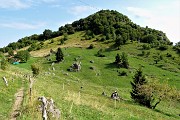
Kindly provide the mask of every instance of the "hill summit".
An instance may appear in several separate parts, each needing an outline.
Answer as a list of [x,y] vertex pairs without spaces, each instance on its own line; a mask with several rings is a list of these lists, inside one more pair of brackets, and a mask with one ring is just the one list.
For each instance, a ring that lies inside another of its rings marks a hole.
[[160,44],[172,44],[163,32],[158,30],[152,29],[147,26],[145,28],[138,25],[134,23],[126,16],[116,11],[112,10],[102,10],[98,12],[91,15],[86,18],[75,21],[71,24],[67,24],[63,26],[59,27],[58,31],[54,31],[47,29],[45,29],[43,33],[38,35],[36,34],[26,37],[20,39],[16,42],[11,43],[7,46],[3,48],[0,48],[0,51],[4,52],[8,52],[10,50],[14,50],[22,48],[31,45],[31,44],[39,41],[39,42],[54,38],[63,35],[69,35],[79,31],[85,31],[85,39],[90,39],[95,37],[95,35],[100,35],[102,36],[98,39],[99,41],[112,40],[114,41],[116,46],[119,46],[124,44],[129,40],[134,41],[138,41],[146,43],[152,43],[156,46]]

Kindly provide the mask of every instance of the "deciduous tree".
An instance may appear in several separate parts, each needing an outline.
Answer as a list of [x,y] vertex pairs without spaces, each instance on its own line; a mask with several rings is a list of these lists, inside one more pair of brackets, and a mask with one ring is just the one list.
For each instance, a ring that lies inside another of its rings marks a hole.
[[15,54],[15,58],[17,58],[22,62],[27,62],[27,61],[30,57],[30,53],[26,50],[21,50],[23,51],[18,51],[16,55]]

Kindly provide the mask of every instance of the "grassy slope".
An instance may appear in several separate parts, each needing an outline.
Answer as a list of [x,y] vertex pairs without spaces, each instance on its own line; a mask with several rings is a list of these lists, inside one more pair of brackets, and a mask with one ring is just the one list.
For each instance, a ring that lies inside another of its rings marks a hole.
[[[135,71],[136,70],[132,68],[137,68],[140,64],[144,64],[144,69],[145,74],[156,76],[161,79],[166,79],[164,78],[174,76],[175,81],[179,79],[175,75],[178,73],[169,73],[169,72],[156,67],[136,58],[130,57],[129,58],[130,65],[132,69],[131,74],[129,71],[127,77],[121,77],[117,75],[117,68],[112,66],[110,63],[112,63],[117,52],[121,52],[122,51],[114,51],[110,53],[108,52],[104,54],[109,57],[100,58],[93,55],[99,50],[97,49],[90,50],[78,48],[68,48],[67,50],[63,49],[65,56],[65,61],[59,64],[55,64],[56,71],[51,71],[51,73],[55,73],[55,76],[47,75],[43,75],[38,77],[36,83],[34,86],[35,91],[34,96],[34,101],[36,101],[38,96],[45,96],[52,97],[55,101],[57,105],[62,111],[62,119],[108,119],[125,119],[123,120],[132,119],[178,119],[178,115],[180,108],[174,105],[168,106],[169,105],[165,102],[159,105],[155,111],[146,108],[133,103],[130,98],[130,93],[129,95],[130,87],[130,82]],[[77,56],[81,56],[82,68],[80,72],[66,72],[67,68],[73,63],[73,61]],[[123,98],[128,99],[125,101],[117,102],[115,107],[115,102],[109,99],[110,94],[115,90],[117,90]],[[44,72],[51,68],[49,63],[48,65],[46,60],[43,65],[44,67]],[[37,113],[30,119],[40,119],[40,112],[38,115]],[[108,97],[101,96],[101,94],[104,90],[107,93]],[[94,70],[88,69],[92,65],[96,69]],[[94,63],[90,63],[89,60],[94,60]],[[101,76],[96,76],[97,71]],[[164,77],[163,73],[168,74]],[[79,88],[83,85],[83,89]],[[28,116],[24,115],[24,119]],[[180,86],[176,83],[177,87]],[[68,73],[68,76],[64,74]],[[62,88],[64,83],[64,89]],[[80,90],[80,96],[78,95]]]
[[[14,99],[14,95],[22,86],[26,86],[26,82],[23,82],[23,77],[21,76],[20,75],[22,69],[16,68],[12,66],[7,70],[5,71],[0,70],[0,79],[1,77],[0,84],[0,104],[1,102],[0,107],[0,119],[3,120],[7,119],[10,114],[11,110],[12,110],[12,106],[14,102],[15,98]],[[4,81],[3,82],[2,77],[3,77],[5,76],[8,82],[8,87],[6,87]],[[23,70],[25,74],[27,72]],[[14,82],[13,80],[14,78]],[[16,73],[18,74],[15,74]]]
[[[50,71],[51,75],[45,75],[43,73],[49,71],[49,68],[52,69],[51,64],[43,58],[33,58],[27,63],[18,65],[18,67],[22,68],[30,71],[30,65],[34,62],[38,61],[42,64],[43,70],[36,80],[33,87],[33,100],[29,102],[28,93],[24,100],[23,106],[22,116],[18,119],[24,119],[28,120],[37,119],[41,119],[41,113],[37,111],[37,98],[40,96],[52,97],[57,105],[61,110],[62,114],[61,119],[68,119],[83,120],[90,119],[94,120],[97,119],[107,119],[105,120],[114,119],[114,120],[121,119],[127,120],[152,119],[168,119],[170,120],[179,118],[180,108],[178,107],[179,103],[169,105],[166,101],[163,102],[157,106],[156,110],[151,110],[149,109],[134,103],[133,102],[130,97],[130,93],[131,89],[130,80],[131,82],[135,71],[138,67],[143,65],[144,74],[146,74],[148,79],[158,79],[162,81],[167,80],[169,81],[169,84],[174,85],[180,90],[179,71],[175,72],[171,72],[160,68],[155,65],[153,65],[154,63],[152,56],[158,52],[154,49],[149,50],[151,53],[149,57],[141,57],[137,54],[141,54],[141,50],[137,49],[139,45],[138,43],[128,44],[124,46],[119,50],[113,50],[107,47],[107,44],[102,43],[93,42],[95,40],[90,40],[86,41],[82,40],[81,41],[83,33],[80,32],[73,35],[69,36],[69,40],[63,45],[59,45],[59,41],[58,40],[62,37],[54,38],[55,42],[50,44],[50,40],[45,42],[44,48],[38,51],[35,51],[31,53],[33,56],[40,57],[48,53],[50,49],[56,50],[60,46],[62,47],[65,58],[64,62],[54,65],[56,71]],[[119,69],[112,65],[115,59],[115,54],[124,52],[128,53],[130,66],[130,70],[123,69]],[[82,63],[82,70],[79,72],[68,72],[67,69],[74,62],[74,58],[78,58],[76,57],[80,56],[80,60]],[[126,101],[116,102],[108,98],[114,90],[117,90],[118,92]],[[106,57],[102,58],[96,57],[95,55],[100,48],[104,48]],[[128,75],[129,76],[123,77],[118,76],[117,70],[121,71],[123,70],[127,71]],[[90,50],[86,49],[92,42],[96,47],[95,49]],[[160,52],[165,56],[166,52],[170,52],[173,56],[177,57],[174,52],[169,51]],[[107,94],[107,96],[102,96],[101,94],[104,90]],[[89,63],[90,59],[94,61],[94,63]],[[94,67],[94,70],[89,69],[89,67]],[[165,57],[166,61],[171,61]],[[111,46],[112,42],[109,42],[110,47]],[[52,57],[53,61],[55,59],[53,55]],[[81,90],[81,85],[83,87]],[[164,63],[166,62],[160,61]],[[51,74],[54,73],[55,75]]]

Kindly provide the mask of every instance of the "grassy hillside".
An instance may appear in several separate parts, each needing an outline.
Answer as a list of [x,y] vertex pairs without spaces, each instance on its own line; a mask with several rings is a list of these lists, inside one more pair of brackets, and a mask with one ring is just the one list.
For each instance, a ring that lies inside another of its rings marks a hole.
[[[129,43],[121,47],[119,51],[112,47],[111,40],[108,44],[105,42],[96,42],[95,39],[84,41],[81,32],[80,32],[69,36],[69,40],[65,41],[65,45],[59,45],[59,38],[54,38],[54,42],[50,44],[50,40],[45,42],[44,46],[41,50],[32,52],[32,56],[37,56],[31,58],[28,62],[15,66],[16,67],[29,71],[29,75],[31,72],[30,65],[33,63],[39,63],[43,68],[40,75],[36,78],[33,87],[33,96],[31,101],[29,100],[28,91],[26,91],[26,95],[24,99],[22,113],[19,119],[41,119],[41,112],[37,108],[39,103],[37,99],[40,96],[45,96],[54,100],[56,105],[61,111],[61,119],[68,120],[76,119],[79,120],[102,119],[107,120],[112,119],[117,120],[121,119],[126,120],[154,119],[167,120],[179,119],[180,107],[180,103],[176,102],[171,104],[167,101],[164,101],[159,104],[155,110],[152,110],[134,103],[130,96],[131,86],[130,82],[135,73],[136,69],[142,66],[147,79],[152,80],[157,79],[161,81],[161,82],[166,81],[172,86],[174,86],[178,89],[180,89],[179,78],[180,78],[179,65],[177,64],[179,57],[170,47],[167,51],[160,51],[155,49],[145,50],[145,52],[151,52],[148,57],[142,55],[141,43],[133,42],[135,43]],[[54,64],[55,71],[52,70],[51,64],[55,59],[54,55],[51,56],[52,61],[47,61],[43,56],[49,53],[50,49],[56,50],[60,46],[62,49],[65,57],[63,62]],[[112,63],[115,61],[115,57],[117,53],[121,54],[123,52],[127,53],[130,66],[130,69],[118,68]],[[78,72],[70,72],[66,70],[75,62],[76,59],[82,62],[82,69]],[[110,98],[111,93],[116,90],[124,100],[119,101],[115,101]],[[164,58],[156,64],[154,61],[153,55],[163,54]],[[104,51],[103,54],[107,57],[96,57],[97,52],[101,47]],[[126,71],[129,76],[118,76],[118,71]],[[167,52],[175,56],[174,63],[172,57],[166,57]],[[91,44],[95,44],[95,49],[86,49]],[[108,96],[103,96],[100,94],[104,91]],[[95,63],[89,63],[92,59]],[[165,67],[160,66],[162,63]],[[94,67],[93,71],[90,67]],[[51,72],[48,75],[47,72]]]
[[[5,76],[10,86],[6,87],[2,79],[0,83],[0,119],[9,119],[12,111],[12,107],[15,100],[14,94],[21,88],[24,88],[24,97],[18,120],[41,120],[42,114],[39,108],[40,102],[38,101],[38,97],[43,96],[53,99],[56,107],[61,110],[61,120],[144,120],[148,119],[169,120],[175,120],[180,118],[180,101],[170,101],[163,99],[156,109],[149,109],[134,102],[131,98],[130,92],[132,91],[131,82],[135,73],[138,68],[142,67],[143,73],[148,81],[158,81],[161,83],[167,83],[172,87],[177,88],[178,94],[180,89],[180,64],[179,45],[173,47],[173,45],[162,31],[160,31],[146,27],[145,28],[135,24],[126,16],[116,11],[104,10],[100,11],[88,17],[60,27],[58,31],[52,31],[47,29],[40,35],[35,34],[31,36],[22,38],[17,42],[11,43],[7,46],[0,49],[1,52],[5,53],[7,59],[12,62],[17,60],[24,61],[27,57],[25,58],[15,55],[13,50],[21,51],[22,50],[26,50],[30,52],[31,56],[27,63],[21,63],[17,65],[10,65],[8,69],[4,71],[0,70],[0,78]],[[124,53],[128,55],[129,69],[117,67],[115,63],[114,65],[116,55]],[[26,76],[32,76],[31,65],[35,63],[40,66],[41,66],[40,73],[37,77],[31,78],[34,80],[32,88],[32,96],[30,97],[30,79]],[[59,47],[63,49],[64,59],[61,63],[55,63],[52,67],[52,63],[56,62],[55,54]],[[67,70],[76,62],[81,62],[81,70],[77,72],[71,72]],[[119,101],[112,100],[110,97],[113,91],[117,91],[122,99]],[[56,119],[50,114],[48,114],[49,119]],[[102,57],[97,56],[98,51],[101,51]],[[126,76],[120,76],[121,72],[126,73]],[[88,49],[89,46],[93,47],[92,49]],[[105,92],[105,97],[101,94]]]
[[[180,107],[180,102],[172,102],[170,105],[168,101],[163,101],[157,106],[155,110],[149,109],[133,102],[130,96],[131,86],[130,82],[134,76],[135,72],[140,66],[143,67],[143,72],[148,80],[158,80],[162,82],[167,81],[171,86],[175,86],[179,91],[180,87],[180,75],[179,56],[169,46],[168,50],[161,51],[154,48],[147,50],[141,50],[144,43],[130,42],[120,47],[120,51],[113,47],[113,43],[111,40],[105,41],[96,41],[96,37],[90,40],[85,40],[84,36],[84,32],[78,32],[68,36],[68,40],[64,44],[60,45],[60,40],[64,36],[60,36],[52,39],[45,41],[41,49],[36,51],[32,51],[30,60],[26,63],[22,63],[15,66],[11,66],[7,71],[1,71],[0,77],[6,76],[9,82],[9,87],[6,88],[2,80],[0,85],[4,87],[0,87],[1,96],[0,102],[3,103],[0,107],[0,118],[5,119],[10,115],[13,102],[14,102],[14,95],[20,87],[25,86],[25,93],[24,100],[22,105],[21,114],[18,119],[23,120],[41,120],[41,113],[38,107],[38,97],[43,96],[51,98],[55,101],[55,105],[61,110],[61,119],[66,120],[70,120],[74,119],[81,120],[100,119],[107,120],[111,119],[118,120],[120,119],[125,120],[140,120],[149,119],[172,120],[179,119]],[[32,73],[30,65],[37,62],[42,67],[41,74],[36,77],[33,85],[32,98],[30,101],[29,97],[29,81],[22,76],[26,74],[31,75]],[[55,55],[51,55],[51,61],[46,60],[43,56],[48,55],[51,48],[56,51],[58,47],[61,47],[64,54],[64,62],[54,64],[55,71],[54,72],[51,65],[55,60]],[[112,63],[115,61],[115,57],[117,53],[121,54],[124,51],[128,56],[128,60],[130,65],[130,69],[118,68]],[[78,72],[70,72],[66,70],[75,62],[75,60],[81,61],[82,65],[82,69]],[[124,100],[118,101],[110,100],[110,94],[116,90]],[[103,53],[106,57],[97,57],[96,55],[99,49],[103,49]],[[162,56],[162,59],[156,64],[154,56]],[[119,72],[123,71],[127,72],[127,76],[119,76]],[[91,43],[96,47],[93,49],[86,49]],[[107,96],[101,96],[102,92],[106,92]],[[14,84],[10,79],[14,78]],[[171,54],[170,58],[167,54]],[[14,74],[18,72],[18,76]],[[94,60],[94,63],[89,62]]]

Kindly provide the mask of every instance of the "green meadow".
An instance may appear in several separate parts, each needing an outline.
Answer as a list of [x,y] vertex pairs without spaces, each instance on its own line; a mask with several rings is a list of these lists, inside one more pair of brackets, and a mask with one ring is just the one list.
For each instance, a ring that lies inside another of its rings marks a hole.
[[[44,57],[33,57],[26,63],[15,66],[28,70],[30,75],[31,73],[30,65],[34,62],[40,64],[42,68],[40,75],[37,76],[33,85],[33,95],[32,100],[29,100],[28,91],[24,99],[22,113],[19,119],[30,119],[28,120],[37,119],[41,119],[41,112],[37,108],[39,103],[37,99],[40,96],[44,96],[48,98],[52,98],[55,102],[56,106],[61,110],[61,119],[78,120],[91,120],[100,119],[107,120],[112,119],[117,120],[122,119],[122,120],[159,119],[166,120],[179,119],[179,113],[180,111],[179,102],[175,102],[163,101],[159,104],[155,110],[149,109],[136,103],[134,103],[130,96],[131,86],[130,81],[132,81],[135,72],[139,67],[143,67],[143,74],[145,74],[147,79],[151,80],[155,79],[162,82],[166,81],[172,86],[174,86],[178,89],[180,89],[179,78],[180,76],[179,71],[175,72],[170,69],[164,69],[158,66],[154,61],[152,57],[155,54],[157,54],[157,50],[151,49],[148,51],[152,52],[148,58],[142,56],[138,56],[142,51],[138,49],[139,43],[130,43],[124,46],[122,46],[120,50],[116,50],[109,48],[101,43],[99,43],[103,45],[97,46],[93,49],[87,49],[87,47],[72,47],[67,45],[72,45],[67,42],[62,49],[64,56],[64,61],[54,64],[55,71],[54,72],[51,65],[55,60],[55,55],[51,55],[51,61],[46,60]],[[128,60],[130,65],[130,69],[118,68],[113,64],[115,57],[117,53],[122,54],[120,53],[124,52],[128,54]],[[77,72],[70,72],[66,70],[76,61],[74,60],[80,61],[82,65],[81,66],[81,70]],[[116,101],[110,99],[110,94],[116,90],[119,94],[124,100]],[[96,57],[97,52],[100,48],[103,48],[105,57]],[[46,48],[39,51],[40,54],[42,50],[43,51],[47,51],[47,54],[50,48],[55,48],[56,42],[50,45],[55,47]],[[118,72],[127,71],[127,76],[119,76]],[[106,92],[107,96],[101,96],[102,92]],[[157,64],[170,64],[163,61]],[[175,69],[179,66],[172,65]],[[98,43],[91,41],[87,41],[96,44]],[[175,52],[171,54],[176,55]],[[89,61],[95,61],[92,63]],[[50,74],[45,74],[48,72]],[[85,44],[89,45],[88,43]]]

